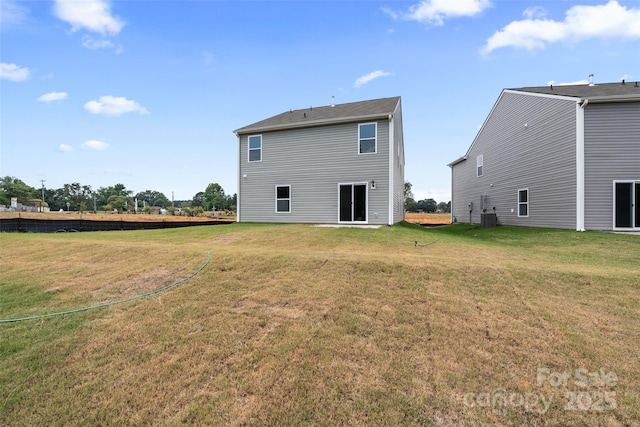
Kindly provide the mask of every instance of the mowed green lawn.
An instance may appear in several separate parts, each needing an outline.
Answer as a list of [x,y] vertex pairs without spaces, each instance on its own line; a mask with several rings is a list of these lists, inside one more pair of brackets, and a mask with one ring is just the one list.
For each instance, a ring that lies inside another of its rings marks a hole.
[[40,234],[0,234],[0,319],[26,317],[122,300],[171,284],[197,271],[211,254],[211,262],[196,276],[160,294],[104,308],[48,318],[0,324],[0,425],[92,426],[191,425],[381,425],[563,425],[614,426],[639,425],[640,406],[640,236],[499,227],[491,230],[460,224],[427,230],[409,224],[377,229],[321,228],[308,225],[257,225],[233,224],[153,231]]

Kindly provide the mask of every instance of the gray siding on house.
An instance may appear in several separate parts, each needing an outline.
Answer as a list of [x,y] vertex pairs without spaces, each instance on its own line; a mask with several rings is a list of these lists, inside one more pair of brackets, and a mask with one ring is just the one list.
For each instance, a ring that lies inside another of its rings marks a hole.
[[[576,104],[574,100],[531,94],[503,91],[463,161],[452,165],[452,214],[460,222],[469,222],[468,202],[473,202],[472,223],[480,223],[481,195],[487,195],[487,212],[492,212],[495,206],[499,224],[521,226],[560,228],[574,228],[576,224]],[[529,189],[529,217],[518,217],[518,189]],[[483,177],[477,177],[476,161],[479,154],[483,154]]]
[[611,230],[613,226],[613,180],[635,180],[640,181],[640,102],[634,102],[623,103],[589,104],[585,109],[585,228],[592,230]]
[[[247,162],[247,140],[249,135],[240,135],[239,140],[239,196],[240,221],[245,222],[337,223],[339,214],[338,203],[339,183],[368,183],[374,179],[377,187],[373,190],[367,184],[368,208],[368,224],[387,224],[389,220],[389,120],[377,120],[377,154],[358,154],[358,124],[371,121],[276,131],[262,133],[262,162]],[[279,185],[291,185],[291,213],[275,213],[275,188]]]
[[394,188],[392,194],[393,224],[405,220],[404,199],[404,170],[405,162],[403,132],[402,113],[400,102],[394,114],[393,125],[393,151],[392,155],[393,175],[393,184]]

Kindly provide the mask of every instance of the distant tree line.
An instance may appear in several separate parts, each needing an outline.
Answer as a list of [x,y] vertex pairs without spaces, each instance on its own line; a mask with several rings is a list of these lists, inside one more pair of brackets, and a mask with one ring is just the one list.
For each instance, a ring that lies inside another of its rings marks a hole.
[[436,212],[451,213],[451,201],[447,202],[437,202],[432,198],[416,201],[412,192],[412,184],[408,180],[405,184],[404,197],[405,195],[405,210],[408,212],[417,212],[434,213]]
[[[135,210],[135,201],[138,200],[138,212],[150,211],[154,207],[168,209],[182,209],[190,212],[213,211],[235,211],[237,204],[237,195],[226,195],[222,186],[216,183],[210,183],[204,191],[196,193],[191,200],[170,201],[162,192],[147,190],[135,194],[120,183],[106,187],[101,187],[95,190],[89,185],[82,185],[76,182],[68,184],[64,184],[62,188],[55,189],[31,187],[18,178],[7,176],[0,178],[0,204],[9,207],[12,198],[16,197],[19,203],[36,203],[41,200],[51,211],[68,210],[84,212],[101,210],[108,211],[131,212]],[[451,212],[451,202],[437,202],[432,198],[416,201],[412,192],[412,186],[411,182],[405,182],[405,210],[409,212]]]
[[63,188],[53,189],[32,187],[15,177],[6,176],[0,178],[0,204],[9,207],[12,198],[16,198],[19,203],[36,205],[41,200],[51,211],[68,210],[84,212],[102,210],[106,211],[131,212],[135,211],[135,202],[138,201],[138,212],[149,212],[155,207],[165,209],[186,209],[191,212],[196,211],[226,210],[236,211],[237,195],[227,196],[221,186],[216,183],[209,184],[203,192],[199,192],[190,200],[172,202],[161,192],[150,190],[146,190],[135,194],[120,183],[113,186],[103,187],[93,190],[91,186],[77,183],[64,184]]

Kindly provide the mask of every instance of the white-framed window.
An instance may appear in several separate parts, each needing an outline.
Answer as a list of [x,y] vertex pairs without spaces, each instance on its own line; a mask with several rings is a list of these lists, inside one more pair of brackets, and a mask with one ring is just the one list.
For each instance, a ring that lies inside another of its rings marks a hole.
[[366,123],[362,124],[359,124],[358,130],[359,134],[359,143],[358,154],[375,154],[377,151],[377,123]]
[[262,135],[254,135],[248,137],[248,162],[260,162],[262,159]]
[[481,154],[477,156],[477,177],[482,177],[483,175],[483,154]]
[[275,190],[276,196],[275,204],[276,202],[276,213],[291,213],[291,185],[285,185],[283,186],[276,186]]
[[518,189],[518,217],[529,217],[529,189],[527,188],[525,189]]

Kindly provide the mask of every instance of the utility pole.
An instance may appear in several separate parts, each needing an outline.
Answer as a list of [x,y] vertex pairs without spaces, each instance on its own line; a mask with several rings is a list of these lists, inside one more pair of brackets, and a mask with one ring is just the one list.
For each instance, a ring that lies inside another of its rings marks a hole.
[[40,210],[41,214],[43,212],[44,196],[44,190],[45,190],[44,186],[44,182],[47,180],[41,179],[42,189],[42,197],[40,205]]

